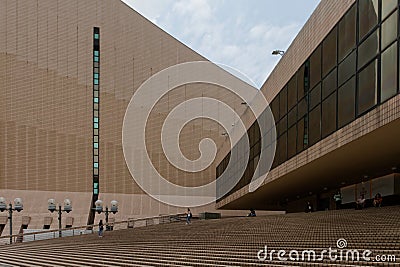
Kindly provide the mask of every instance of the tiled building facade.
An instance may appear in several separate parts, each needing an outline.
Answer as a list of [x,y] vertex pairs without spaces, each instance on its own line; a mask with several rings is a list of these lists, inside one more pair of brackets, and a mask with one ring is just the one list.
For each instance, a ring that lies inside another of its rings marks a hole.
[[[277,134],[275,159],[271,170],[261,188],[250,195],[248,187],[256,165],[261,151],[269,145],[268,140],[262,145],[257,123],[253,123],[248,132],[253,145],[250,150],[250,158],[246,171],[238,185],[216,205],[221,208],[241,208],[249,206],[265,209],[272,208],[298,211],[303,209],[305,201],[311,200],[318,209],[332,208],[332,196],[337,190],[342,188],[344,194],[357,196],[357,182],[365,186],[369,198],[383,188],[371,182],[372,178],[388,175],[393,179],[386,187],[392,187],[391,194],[398,194],[398,178],[396,174],[399,163],[400,148],[394,137],[399,134],[399,48],[398,42],[399,32],[398,0],[388,1],[371,0],[366,1],[322,1],[286,52],[270,76],[262,87],[262,91],[270,103],[271,109],[274,115]],[[225,170],[230,155],[222,159],[217,169],[217,177]]]
[[[18,196],[24,200],[24,211],[16,216],[14,224],[19,225],[22,215],[32,217],[30,228],[42,228],[44,217],[54,216],[52,227],[56,227],[56,215],[51,215],[47,210],[47,199],[54,198],[61,204],[65,197],[72,201],[73,211],[64,217],[74,217],[74,225],[83,225],[87,223],[93,197],[101,199],[107,204],[114,199],[118,200],[120,212],[115,215],[117,220],[133,217],[141,217],[185,212],[183,208],[168,206],[147,196],[133,180],[126,166],[122,149],[122,126],[126,108],[134,92],[150,76],[172,65],[192,61],[202,61],[206,59],[176,40],[120,1],[115,0],[105,1],[61,1],[45,0],[25,1],[1,0],[0,8],[0,195],[11,201]],[[212,96],[232,103],[241,101],[227,91],[207,85],[194,84],[177,88],[162,98],[149,119],[146,131],[148,153],[157,169],[170,181],[188,186],[207,183],[215,178],[215,164],[196,174],[184,172],[170,166],[162,152],[160,137],[162,123],[169,111],[185,99],[202,96]],[[225,139],[218,124],[212,121],[199,119],[191,122],[183,129],[180,140],[183,153],[190,159],[199,157],[198,144],[203,137],[211,137],[218,145]],[[194,209],[194,212],[214,210],[214,204]]]

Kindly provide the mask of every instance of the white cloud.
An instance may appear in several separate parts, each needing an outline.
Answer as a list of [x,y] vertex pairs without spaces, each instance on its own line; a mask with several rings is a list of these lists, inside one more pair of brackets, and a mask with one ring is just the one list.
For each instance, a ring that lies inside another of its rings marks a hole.
[[[300,11],[294,10],[292,14],[290,10],[271,8],[270,1],[259,1],[249,2],[244,0],[228,1],[221,0],[217,1],[213,0],[123,0],[129,5],[175,37],[193,49],[212,61],[228,65],[241,71],[255,81],[260,87],[280,58],[271,55],[271,51],[277,49],[285,50],[293,39],[304,23],[309,14],[303,15],[303,20],[291,18],[299,16]],[[280,0],[297,4],[297,0]],[[310,2],[316,4],[319,0],[314,0]]]
[[202,22],[211,18],[212,14],[212,10],[207,0],[179,0],[174,4],[172,10],[178,14],[185,17],[185,16],[189,16],[190,17],[192,21]]
[[263,35],[267,30],[266,25],[262,24],[258,24],[251,28],[250,33],[250,37],[254,39],[257,39],[261,37],[259,36],[263,36]]

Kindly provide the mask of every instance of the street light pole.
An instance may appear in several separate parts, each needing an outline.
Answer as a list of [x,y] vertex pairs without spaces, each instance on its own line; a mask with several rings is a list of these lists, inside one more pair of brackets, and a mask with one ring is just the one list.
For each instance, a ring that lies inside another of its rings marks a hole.
[[8,218],[10,222],[10,244],[12,244],[12,216],[13,210],[12,205],[13,204],[9,203],[9,218]]
[[106,231],[112,229],[112,227],[108,225],[109,218],[109,214],[112,213],[114,214],[118,212],[118,201],[114,200],[111,201],[111,209],[110,211],[107,205],[105,208],[105,210],[103,210],[103,201],[101,200],[97,200],[95,203],[95,209],[94,209],[98,214],[105,213],[106,229]]
[[15,211],[19,212],[23,210],[23,206],[22,199],[20,198],[15,198],[14,201],[14,209],[11,202],[9,204],[7,209],[6,199],[4,197],[0,197],[0,212],[6,211],[7,210],[9,214],[8,218],[10,223],[10,244],[12,244],[12,237],[13,233],[12,226],[12,219],[13,211]]
[[62,237],[62,230],[61,232],[62,226],[62,212],[66,212],[68,213],[72,211],[72,207],[71,202],[69,199],[65,199],[64,202],[64,209],[62,209],[62,207],[60,203],[58,203],[58,210],[57,208],[55,199],[49,199],[48,202],[48,210],[53,213],[55,211],[59,212],[58,213],[58,221],[59,237]]
[[106,206],[105,215],[106,224],[108,227],[108,216],[109,218],[108,214],[109,216],[108,206]]
[[58,216],[58,221],[59,233],[59,237],[62,237],[61,229],[62,227],[62,211],[61,206],[59,203]]

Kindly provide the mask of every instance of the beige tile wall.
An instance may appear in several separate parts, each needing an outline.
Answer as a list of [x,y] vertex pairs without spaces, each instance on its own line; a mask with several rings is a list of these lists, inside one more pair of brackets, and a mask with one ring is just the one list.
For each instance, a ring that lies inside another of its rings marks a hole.
[[[0,8],[0,193],[15,192],[26,197],[25,201],[30,201],[39,194],[48,197],[54,192],[66,192],[78,197],[74,202],[89,204],[92,187],[92,51],[93,26],[100,27],[100,198],[106,198],[110,195],[123,202],[124,207],[121,217],[173,213],[179,209],[161,204],[144,195],[141,189],[134,183],[123,158],[121,139],[122,124],[125,111],[131,97],[137,88],[154,73],[174,64],[205,59],[163,31],[118,0],[93,0],[77,1],[43,0],[21,1],[1,0]],[[149,122],[149,153],[162,173],[177,184],[194,185],[207,183],[215,178],[215,164],[197,175],[180,172],[171,167],[161,153],[159,139],[161,119],[180,101],[190,96],[210,95],[234,104],[239,101],[223,90],[210,86],[193,85],[185,89],[178,89],[159,102],[159,114],[154,115],[154,122]],[[222,128],[215,123],[198,120],[188,125],[183,131],[181,145],[184,154],[191,158],[198,157],[197,144],[202,137],[212,137],[219,147],[224,139],[220,134]],[[76,225],[82,223],[87,215],[87,206],[74,213]],[[42,206],[43,201],[33,200]],[[206,207],[213,210],[213,204]]]

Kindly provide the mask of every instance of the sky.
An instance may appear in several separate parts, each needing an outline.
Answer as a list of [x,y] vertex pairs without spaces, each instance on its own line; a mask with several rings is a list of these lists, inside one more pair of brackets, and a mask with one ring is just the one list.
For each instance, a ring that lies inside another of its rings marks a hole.
[[194,0],[122,0],[127,4],[168,33],[189,47],[213,62],[223,64],[238,70],[251,79],[258,88],[263,84],[281,57],[270,54],[274,49],[286,50],[321,0]]

